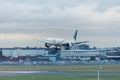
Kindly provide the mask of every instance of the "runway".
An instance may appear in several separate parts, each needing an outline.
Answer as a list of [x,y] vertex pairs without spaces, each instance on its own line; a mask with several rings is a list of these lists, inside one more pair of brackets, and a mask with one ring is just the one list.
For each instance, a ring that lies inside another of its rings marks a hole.
[[[55,74],[53,75],[59,74],[57,75],[61,74],[65,74],[68,75],[72,74],[73,75],[78,75],[76,74],[81,75],[97,75],[97,72],[59,72],[45,71],[0,71],[0,76],[11,76],[22,75],[35,74]],[[120,72],[100,72],[100,75],[106,75],[119,76],[120,74]]]

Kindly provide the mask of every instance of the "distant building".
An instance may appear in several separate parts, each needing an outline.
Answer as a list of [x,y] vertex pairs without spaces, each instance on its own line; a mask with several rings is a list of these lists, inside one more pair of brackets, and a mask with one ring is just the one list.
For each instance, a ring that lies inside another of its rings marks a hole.
[[107,51],[106,54],[106,59],[109,59],[120,60],[120,51],[116,51],[115,50],[111,51]]
[[82,60],[86,58],[87,61],[89,57],[89,60],[95,58],[93,59],[97,59],[97,57],[105,56],[106,54],[106,52],[105,51],[97,50],[62,50],[60,53],[60,58],[66,60],[71,60],[69,59],[73,60],[71,59],[76,60]]
[[[4,61],[2,60],[7,61],[16,61],[23,60],[24,61],[30,59],[28,60],[34,61],[55,61],[55,59],[53,58],[56,57],[55,55],[56,53],[53,49],[39,48],[20,48],[22,49],[18,48],[5,48],[1,50],[1,55],[0,60]],[[4,60],[3,58],[4,56]],[[51,60],[53,59],[54,59],[54,60]]]
[[46,53],[44,49],[3,49],[2,51],[2,55],[7,57],[18,58],[20,56],[33,56],[42,55]]
[[94,48],[94,49],[89,47],[89,45],[85,44],[76,44],[78,45],[74,45],[69,48],[69,49],[64,46],[61,48],[27,48],[29,47],[25,48],[1,48],[0,51],[0,61],[1,61],[5,62],[4,61],[8,62],[6,61],[19,62],[25,62],[23,61],[31,62],[29,61],[34,62],[55,62],[60,60],[60,61],[64,60],[69,61],[87,61],[94,60],[92,61],[107,60],[114,60],[112,59],[116,60],[120,60],[120,51],[118,48],[117,50],[113,48],[106,49],[104,48]]

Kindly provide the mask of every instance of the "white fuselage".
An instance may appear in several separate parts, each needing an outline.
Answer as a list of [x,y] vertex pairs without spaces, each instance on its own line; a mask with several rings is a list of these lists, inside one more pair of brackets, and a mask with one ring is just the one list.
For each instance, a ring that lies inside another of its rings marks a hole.
[[64,42],[64,39],[52,38],[47,38],[45,41],[45,43],[52,45],[56,45]]

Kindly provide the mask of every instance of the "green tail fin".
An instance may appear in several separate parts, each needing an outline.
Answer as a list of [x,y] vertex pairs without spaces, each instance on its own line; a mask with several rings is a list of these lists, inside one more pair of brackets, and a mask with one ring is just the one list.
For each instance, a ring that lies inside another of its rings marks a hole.
[[76,42],[77,36],[77,32],[79,31],[76,30],[73,37]]

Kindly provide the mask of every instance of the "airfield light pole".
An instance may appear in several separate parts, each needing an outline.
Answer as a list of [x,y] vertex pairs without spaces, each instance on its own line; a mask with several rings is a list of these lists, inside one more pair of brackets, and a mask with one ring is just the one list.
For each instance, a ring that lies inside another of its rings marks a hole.
[[100,70],[102,69],[101,65],[98,65],[97,70],[97,80],[100,80]]
[[100,70],[98,68],[97,73],[97,80],[100,80]]
[[101,53],[99,52],[98,64],[97,69],[97,80],[100,80],[100,69],[102,69],[101,65],[100,65]]

